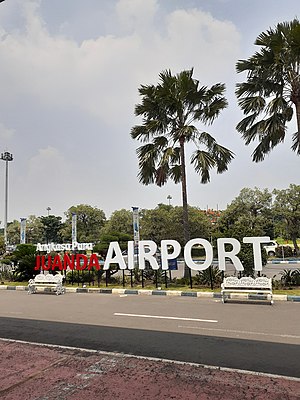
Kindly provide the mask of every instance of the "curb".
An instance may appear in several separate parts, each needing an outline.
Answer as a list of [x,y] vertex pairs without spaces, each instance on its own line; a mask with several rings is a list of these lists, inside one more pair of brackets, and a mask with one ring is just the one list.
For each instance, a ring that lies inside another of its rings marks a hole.
[[300,260],[269,260],[271,261],[267,261],[267,264],[300,264]]
[[[97,288],[81,288],[79,287],[73,288],[68,287],[64,289],[66,293],[83,293],[106,294],[128,295],[161,296],[184,297],[210,298],[221,299],[221,292],[197,292],[183,291],[161,290],[132,289],[119,289]],[[273,294],[273,300],[278,301],[283,301],[300,302],[300,296],[290,295],[279,295]],[[239,298],[249,300],[267,300],[267,296],[265,295],[256,296],[249,294],[239,294],[238,297]],[[28,291],[28,286],[18,286],[0,285],[0,290]],[[40,292],[45,293],[49,293],[49,290],[46,288],[42,289],[39,289]],[[233,296],[228,298],[238,298],[234,294]]]

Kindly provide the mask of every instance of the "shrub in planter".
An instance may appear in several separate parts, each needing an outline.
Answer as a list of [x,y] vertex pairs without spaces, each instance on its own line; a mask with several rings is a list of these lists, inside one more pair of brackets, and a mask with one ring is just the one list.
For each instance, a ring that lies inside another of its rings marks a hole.
[[222,273],[219,269],[218,267],[212,266],[204,270],[199,272],[195,277],[195,283],[202,285],[209,286],[214,285],[218,285],[221,283],[222,279]]
[[275,249],[275,253],[276,257],[282,258],[283,257],[292,257],[293,255],[293,251],[292,247],[288,246],[279,246]]

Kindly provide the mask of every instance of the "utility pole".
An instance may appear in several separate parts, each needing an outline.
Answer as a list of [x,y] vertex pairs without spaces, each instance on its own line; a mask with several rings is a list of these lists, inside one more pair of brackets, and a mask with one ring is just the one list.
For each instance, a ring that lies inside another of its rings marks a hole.
[[8,243],[7,236],[7,226],[8,206],[8,162],[13,160],[13,156],[12,154],[8,152],[3,152],[5,153],[1,153],[1,160],[5,161],[6,165],[5,172],[5,207],[4,226],[4,239],[5,245],[6,247]]

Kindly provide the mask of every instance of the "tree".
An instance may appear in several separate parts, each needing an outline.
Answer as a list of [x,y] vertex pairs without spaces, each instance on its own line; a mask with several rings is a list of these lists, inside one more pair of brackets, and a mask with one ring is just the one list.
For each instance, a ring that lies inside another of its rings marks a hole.
[[0,255],[3,255],[5,253],[6,249],[4,238],[4,236],[2,235],[0,235]]
[[14,221],[8,223],[7,226],[7,233],[8,243],[11,245],[16,245],[20,243],[20,222],[16,220],[12,220]]
[[300,35],[300,22],[295,18],[293,21],[280,23],[274,28],[260,34],[254,42],[261,49],[248,59],[238,61],[236,68],[238,73],[247,72],[247,77],[245,82],[237,84],[236,94],[238,98],[238,102],[246,117],[237,124],[237,131],[241,133],[246,145],[248,145],[257,138],[259,142],[252,155],[254,162],[261,161],[275,146],[284,141],[288,122],[292,119],[295,109],[297,122],[297,132],[293,134],[293,141],[292,150],[300,155]]
[[72,213],[76,213],[77,217],[77,242],[98,242],[101,234],[101,228],[104,226],[106,219],[104,212],[96,207],[93,207],[89,205],[81,204],[79,205],[70,207],[66,213],[66,220],[62,229],[62,236],[64,240],[70,241],[72,237]]
[[154,184],[162,186],[170,179],[177,183],[181,182],[183,209],[183,235],[185,244],[189,239],[190,235],[189,229],[187,189],[185,151],[186,144],[193,142],[197,148],[190,158],[196,172],[200,175],[202,184],[210,181],[210,170],[214,168],[220,173],[225,172],[234,155],[231,151],[220,145],[216,141],[209,133],[200,130],[193,124],[199,122],[205,125],[209,125],[218,117],[220,113],[228,104],[224,96],[225,85],[220,83],[216,84],[209,88],[205,86],[200,86],[199,81],[193,78],[193,69],[184,71],[174,76],[169,69],[159,74],[159,82],[156,86],[152,85],[141,85],[139,92],[142,99],[141,103],[135,106],[135,115],[143,118],[142,124],[134,126],[131,131],[131,137],[145,144],[137,149],[139,164],[139,180],[143,185]]
[[246,236],[267,236],[274,237],[274,227],[272,209],[272,194],[266,189],[261,190],[256,187],[253,189],[247,188],[243,188],[240,193],[224,211],[222,212],[218,222],[218,228],[223,235],[230,237],[234,237],[240,240]]
[[[185,244],[182,237],[183,213],[182,207],[174,207],[170,205],[160,204],[153,210],[142,210],[141,215],[140,228],[142,239],[149,239],[155,241],[158,245],[163,240],[170,239],[170,238],[178,241],[183,246]],[[190,233],[190,238],[209,238],[211,227],[210,221],[203,211],[199,210],[198,208],[189,206],[188,209],[188,214]]]
[[[145,209],[141,210],[140,215],[140,234],[143,239],[148,240],[152,240],[158,244],[163,240],[173,238],[171,239],[176,239],[173,235],[174,229],[173,230],[174,225],[173,214],[174,207],[167,205],[163,204],[159,204],[155,209]],[[181,229],[182,232],[182,226]]]
[[[238,239],[241,244],[241,250],[238,255],[244,267],[243,275],[254,275],[254,258],[252,245],[243,243],[243,238],[247,236],[269,236],[273,237],[274,228],[272,210],[272,194],[266,189],[261,190],[257,188],[252,189],[248,188],[243,188],[238,196],[232,202],[221,214],[218,223],[219,232],[224,237],[232,237]],[[267,261],[267,255],[265,250],[262,250],[262,262],[264,266]]]
[[42,243],[44,239],[44,227],[41,221],[40,217],[36,217],[35,215],[31,215],[27,218],[26,223],[26,242],[29,243],[33,244]]
[[26,244],[19,244],[16,249],[12,254],[11,259],[15,264],[17,266],[15,274],[16,280],[29,280],[32,276],[38,272],[34,272],[36,252],[36,249],[34,245]]
[[124,234],[130,235],[132,238],[133,234],[133,224],[132,211],[123,209],[115,211],[114,211],[109,219],[105,224],[101,231],[102,234],[110,234],[116,232],[120,232]]
[[41,222],[43,227],[43,237],[45,241],[45,242],[49,243],[53,242],[54,243],[59,243],[61,240],[61,234],[60,232],[62,228],[62,221],[61,223],[62,218],[59,216],[50,215],[46,216],[41,216],[40,219]]
[[[35,244],[44,240],[44,228],[40,218],[30,214],[26,221],[26,243]],[[8,239],[9,244],[14,245],[20,244],[20,222],[16,220],[8,223],[7,231]]]
[[292,240],[297,255],[300,255],[299,247],[297,243],[297,239],[300,235],[300,185],[290,184],[289,188],[284,190],[274,190],[273,193],[275,194],[274,207],[274,211],[277,217],[277,219],[281,220],[284,224],[285,229],[287,238]]

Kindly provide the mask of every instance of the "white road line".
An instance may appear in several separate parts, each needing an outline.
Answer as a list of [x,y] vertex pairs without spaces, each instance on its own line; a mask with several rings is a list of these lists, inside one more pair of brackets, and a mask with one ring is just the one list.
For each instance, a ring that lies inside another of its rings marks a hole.
[[192,318],[178,317],[162,316],[150,315],[138,314],[118,313],[114,313],[115,316],[117,316],[134,317],[143,318],[161,319],[176,320],[188,321],[201,322],[216,323],[219,321],[215,320],[199,319]]
[[278,334],[261,332],[243,331],[226,329],[214,328],[207,328],[203,327],[189,326],[179,325],[178,328],[192,329],[199,330],[216,331],[228,333],[245,334],[252,335],[271,336],[283,338],[285,338],[300,339],[300,336],[285,334]]
[[0,341],[11,343],[17,343],[30,345],[50,348],[66,350],[75,350],[92,354],[112,356],[127,358],[133,358],[137,359],[169,363],[169,364],[186,365],[198,367],[202,367],[206,369],[221,371],[240,373],[245,375],[262,376],[268,377],[276,379],[278,378],[293,381],[300,382],[300,378],[261,372],[252,371],[233,368],[227,367],[214,366],[205,364],[173,360],[161,358],[141,356],[137,356],[132,354],[128,354],[122,353],[105,351],[82,348],[78,347],[41,343],[19,340],[3,338],[0,337]]

